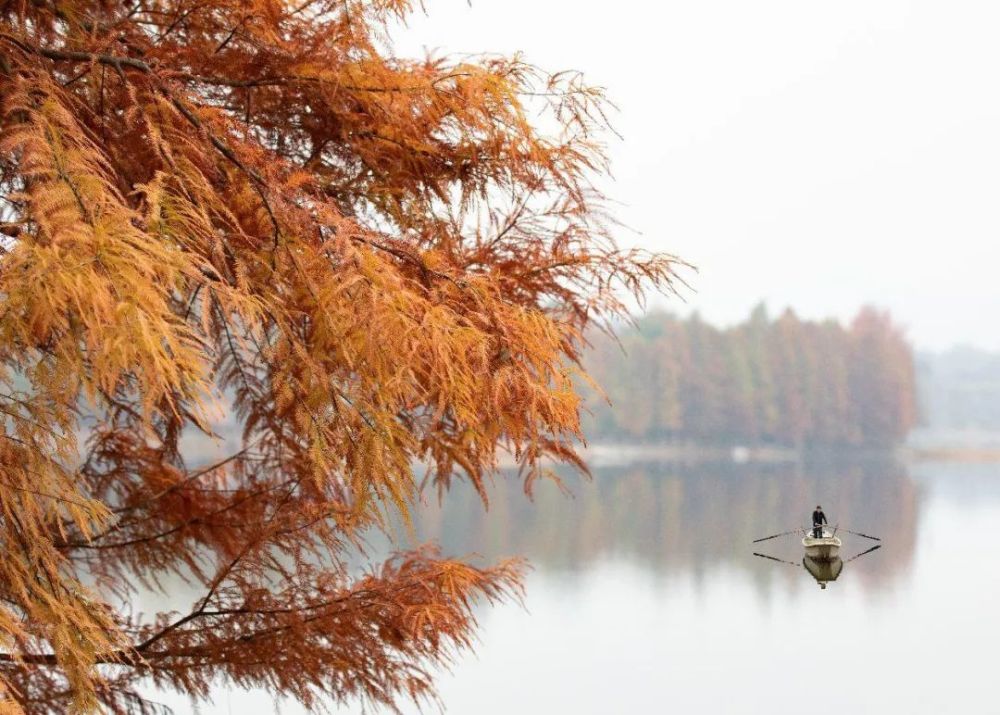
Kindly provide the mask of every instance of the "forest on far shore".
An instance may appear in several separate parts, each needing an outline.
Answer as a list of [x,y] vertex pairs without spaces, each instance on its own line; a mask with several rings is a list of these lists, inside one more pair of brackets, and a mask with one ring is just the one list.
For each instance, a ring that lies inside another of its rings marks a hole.
[[917,391],[912,347],[886,312],[864,307],[847,326],[834,320],[818,321],[801,320],[789,309],[773,320],[763,306],[757,306],[745,322],[723,329],[706,323],[696,315],[684,320],[666,313],[652,313],[618,334],[617,340],[602,333],[592,337],[593,346],[585,358],[585,368],[607,394],[607,400],[594,391],[587,392],[585,433],[589,441],[610,440],[637,442],[664,441],[754,445],[891,447],[903,441],[918,420]]

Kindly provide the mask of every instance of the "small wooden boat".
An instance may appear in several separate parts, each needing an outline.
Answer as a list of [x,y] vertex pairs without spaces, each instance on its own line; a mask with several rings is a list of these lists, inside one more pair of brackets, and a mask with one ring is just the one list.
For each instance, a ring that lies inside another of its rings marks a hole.
[[838,530],[879,542],[879,538],[837,527],[832,530],[823,527],[820,537],[814,537],[812,528],[808,530],[800,528],[757,539],[752,543],[757,543],[793,534],[802,535],[802,543],[806,553],[800,564],[760,552],[754,552],[754,556],[780,563],[803,568],[810,573],[823,590],[827,584],[837,580],[846,564],[882,548],[881,542],[843,561],[839,555],[841,541],[836,535]]
[[839,551],[842,544],[841,540],[837,537],[828,529],[823,528],[821,537],[815,537],[812,530],[809,530],[802,539],[802,543],[805,549],[806,555],[813,560],[819,562],[829,562],[839,557]]

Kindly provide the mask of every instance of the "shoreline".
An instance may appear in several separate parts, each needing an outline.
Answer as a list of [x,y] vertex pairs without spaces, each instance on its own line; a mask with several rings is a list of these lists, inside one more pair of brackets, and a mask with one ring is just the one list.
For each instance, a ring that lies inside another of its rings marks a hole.
[[938,462],[1000,464],[1000,447],[978,447],[947,445],[933,446],[902,445],[883,449],[818,446],[798,448],[769,445],[708,445],[693,443],[670,443],[650,444],[595,442],[581,449],[581,455],[590,465],[601,466],[649,461],[686,463],[725,462],[736,464],[783,464],[824,460],[863,459],[892,459],[907,463]]
[[934,446],[932,447],[907,447],[903,449],[906,461],[919,462],[943,462],[988,464],[993,463],[1000,463],[1000,447],[968,447]]

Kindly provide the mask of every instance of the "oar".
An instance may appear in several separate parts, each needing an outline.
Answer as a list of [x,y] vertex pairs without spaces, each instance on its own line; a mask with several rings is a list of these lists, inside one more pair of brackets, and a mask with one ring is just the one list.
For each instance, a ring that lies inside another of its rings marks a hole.
[[754,540],[752,543],[756,543],[791,534],[800,532],[803,529],[795,529],[792,530]]
[[878,544],[850,558],[844,562],[845,564],[881,548],[882,548],[882,544]]
[[764,554],[756,552],[754,552],[753,555],[759,557],[767,559],[781,563],[796,566],[801,566],[801,564],[793,562],[788,561]]
[[854,532],[847,529],[844,529],[845,532],[858,536],[876,541],[881,541],[881,539],[877,537],[872,536],[857,532]]

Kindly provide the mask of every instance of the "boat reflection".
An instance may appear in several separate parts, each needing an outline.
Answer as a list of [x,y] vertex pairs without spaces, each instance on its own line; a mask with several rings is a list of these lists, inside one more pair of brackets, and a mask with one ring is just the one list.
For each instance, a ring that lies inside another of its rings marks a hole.
[[783,564],[804,568],[815,580],[821,589],[826,589],[828,584],[837,580],[841,574],[845,564],[856,560],[881,548],[881,543],[852,556],[845,561],[839,557],[827,560],[818,560],[807,555],[802,558],[801,564],[754,551],[754,556]]
[[836,556],[833,560],[818,561],[808,556],[804,556],[802,562],[803,567],[810,573],[820,586],[824,590],[828,583],[836,580],[839,576],[843,568],[844,563],[842,559]]

